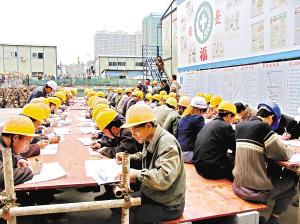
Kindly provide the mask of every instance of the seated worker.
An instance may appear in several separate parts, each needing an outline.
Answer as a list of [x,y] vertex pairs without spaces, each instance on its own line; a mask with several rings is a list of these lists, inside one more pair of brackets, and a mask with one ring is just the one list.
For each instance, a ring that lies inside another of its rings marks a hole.
[[100,111],[95,120],[101,132],[103,131],[108,138],[107,140],[100,141],[91,144],[91,148],[106,156],[110,158],[115,158],[116,153],[122,152],[126,152],[130,154],[134,154],[134,153],[142,151],[142,145],[137,142],[133,137],[129,129],[125,128],[120,128],[123,124],[119,117],[117,112],[109,108]]
[[276,224],[278,218],[287,208],[290,202],[297,193],[296,186],[297,182],[297,178],[293,179],[288,177],[276,178],[271,178],[267,172],[267,157],[276,161],[290,159],[295,152],[292,148],[287,147],[277,139],[273,130],[278,128],[281,115],[281,111],[277,104],[269,101],[258,105],[258,109],[257,116],[246,122],[241,122],[236,125],[236,150],[235,167],[233,171],[234,180],[233,185],[233,189],[236,195],[247,201],[263,203],[271,199],[275,199],[275,204],[271,215],[268,221],[264,220],[260,223]]
[[136,91],[138,92],[134,93],[132,98],[128,101],[127,106],[124,114],[124,109],[123,111],[123,115],[125,116],[127,112],[130,107],[138,102],[143,100],[144,95],[142,91]]
[[123,107],[124,103],[127,98],[131,97],[132,93],[132,88],[126,88],[125,91],[125,93],[120,100],[117,106],[117,108],[122,114],[123,110]]
[[214,119],[216,116],[218,112],[217,113],[217,109],[219,105],[223,100],[219,95],[215,95],[210,98],[209,111],[210,119]]
[[152,90],[152,94],[154,97],[155,94],[159,94],[159,89],[157,85],[157,81],[153,81],[152,85],[153,85]]
[[156,123],[160,125],[162,127],[167,117],[170,113],[175,110],[177,106],[177,102],[175,98],[169,98],[164,105],[157,107],[156,106],[153,110],[156,118]]
[[205,124],[205,120],[203,116],[204,112],[206,112],[206,102],[204,98],[202,97],[194,97],[191,102],[189,106],[184,112],[181,119],[180,119],[178,123],[175,137],[176,137],[182,149],[183,159],[185,163],[192,163],[193,153],[195,146],[196,139],[198,134],[204,126]]
[[29,103],[32,99],[42,97],[46,97],[46,94],[50,94],[53,90],[54,92],[57,86],[57,84],[56,82],[51,80],[52,81],[48,81],[45,85],[45,86],[38,87],[32,91],[27,100],[27,103]]
[[121,88],[117,88],[117,94],[115,98],[115,101],[113,106],[117,108],[118,106],[118,104],[121,99],[123,94],[123,90]]
[[235,138],[235,132],[231,125],[234,119],[235,119],[236,111],[235,105],[233,103],[226,101],[222,101],[217,109],[218,113],[217,117],[210,122],[205,125],[200,132],[197,137],[195,145],[194,154],[192,161],[199,175],[200,175],[207,179],[220,179],[225,178],[232,182],[233,180],[232,172],[233,168],[233,160],[227,154],[228,149],[232,150],[233,158],[234,156],[236,147]]
[[176,134],[176,133],[178,122],[181,118],[182,115],[185,110],[189,105],[191,102],[191,98],[187,96],[184,96],[180,98],[178,104],[178,110],[175,110],[170,113],[167,117],[162,127],[162,128],[166,130],[170,133],[175,136]]
[[[33,175],[40,174],[42,167],[42,163],[39,161],[35,161],[30,163],[24,159],[19,154],[24,153],[28,150],[29,145],[32,140],[32,138],[38,136],[34,132],[34,126],[32,122],[28,117],[22,116],[13,116],[8,119],[5,123],[3,127],[2,134],[0,137],[0,148],[10,147],[12,151],[12,161],[14,176],[14,185],[20,184],[32,179]],[[0,188],[4,190],[4,173],[3,160],[2,153],[0,153]]]
[[257,112],[257,111],[253,109],[248,106],[245,107],[241,102],[237,102],[239,103],[235,103],[235,107],[236,105],[238,119],[234,121],[234,123],[243,122],[250,120],[254,117],[256,116]]
[[61,104],[61,100],[59,98],[55,97],[48,97],[49,105],[51,112],[49,116],[50,121],[56,121],[65,120],[66,116],[67,115],[57,115],[56,112],[57,114],[57,109],[59,108]]
[[280,135],[282,135],[286,133],[290,133],[292,129],[293,130],[294,130],[296,125],[297,125],[297,121],[294,120],[294,118],[287,115],[281,114],[281,116],[278,128],[275,130],[273,131],[276,133]]
[[150,106],[153,110],[154,108],[159,106],[159,102],[162,100],[162,96],[158,94],[154,94],[156,95],[153,95],[152,100],[152,104]]
[[[129,213],[130,223],[150,223],[156,221],[164,221],[176,219],[182,216],[185,204],[186,176],[180,146],[174,136],[159,126],[155,126],[154,122],[156,119],[153,111],[148,105],[142,104],[138,104],[131,107],[128,111],[126,117],[126,123],[121,127],[130,129],[134,138],[141,144],[143,144],[143,151],[129,156],[131,161],[139,161],[142,165],[142,170],[130,169],[130,178],[138,180],[141,184],[140,191],[132,193],[133,197],[141,197],[141,205],[137,206],[131,207]],[[112,223],[121,223],[120,212],[121,209],[113,209]],[[118,164],[122,163],[122,154],[116,155]],[[122,174],[118,173],[117,179],[121,178]]]

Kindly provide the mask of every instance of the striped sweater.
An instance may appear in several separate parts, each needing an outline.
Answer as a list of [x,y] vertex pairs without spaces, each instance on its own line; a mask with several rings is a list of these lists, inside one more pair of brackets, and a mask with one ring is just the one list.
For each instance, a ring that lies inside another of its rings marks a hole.
[[267,177],[266,158],[270,158],[276,161],[283,160],[289,160],[293,153],[293,150],[284,145],[276,138],[275,134],[269,124],[257,117],[253,117],[250,121],[238,123],[236,126],[236,148],[235,167],[233,171],[234,181],[238,185],[257,190],[268,190],[272,189],[271,179]]

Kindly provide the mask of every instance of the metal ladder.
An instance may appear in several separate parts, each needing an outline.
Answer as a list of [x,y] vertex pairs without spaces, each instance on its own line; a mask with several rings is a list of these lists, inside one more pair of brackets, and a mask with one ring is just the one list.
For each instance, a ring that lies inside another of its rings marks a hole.
[[[161,83],[162,80],[167,80],[167,84],[169,85],[171,84],[169,76],[164,72],[161,75],[157,68],[156,61],[150,51],[148,45],[147,46],[146,44],[142,46],[143,68],[143,71],[146,71],[147,74],[147,68],[149,68],[149,70],[152,76],[153,80],[158,81],[156,82]],[[157,51],[156,54],[158,57],[159,53],[159,47],[157,47]]]

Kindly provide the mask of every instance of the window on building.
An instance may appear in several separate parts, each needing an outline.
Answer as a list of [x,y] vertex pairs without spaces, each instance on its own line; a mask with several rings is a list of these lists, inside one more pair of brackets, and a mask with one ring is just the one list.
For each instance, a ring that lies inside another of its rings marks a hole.
[[126,66],[126,62],[118,62],[118,66]]
[[135,66],[143,66],[142,62],[137,62],[136,61]]
[[43,53],[32,53],[32,59],[43,59]]
[[40,73],[43,77],[43,72],[32,72],[32,76],[35,77],[37,77]]
[[109,66],[117,66],[117,62],[109,62]]
[[43,59],[43,53],[38,53],[38,59]]
[[6,59],[10,59],[17,58],[17,52],[4,51],[4,58]]

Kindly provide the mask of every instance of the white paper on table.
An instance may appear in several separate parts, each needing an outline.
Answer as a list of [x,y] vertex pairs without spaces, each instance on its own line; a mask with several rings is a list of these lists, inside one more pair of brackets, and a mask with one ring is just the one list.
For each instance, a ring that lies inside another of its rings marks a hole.
[[84,122],[76,125],[79,126],[83,126],[84,128],[84,126],[88,127],[92,127],[97,124],[94,122]]
[[83,122],[93,122],[92,119],[88,119],[79,117],[77,117],[77,119]]
[[294,154],[289,161],[292,162],[300,162],[300,154]]
[[34,175],[32,179],[28,181],[24,182],[24,184],[28,184],[33,183],[45,181],[56,179],[61,177],[67,175],[67,174],[59,164],[60,163],[56,162],[54,163],[47,163],[43,164],[42,170],[40,174]]
[[58,121],[58,124],[65,125],[70,125],[72,122],[72,120],[67,118],[64,120]]
[[40,155],[56,154],[57,154],[58,146],[58,144],[48,144],[45,148],[40,150]]
[[81,116],[85,117],[86,115],[86,113],[82,113],[78,115]]
[[61,113],[59,114],[61,115],[70,115],[70,112],[63,112]]
[[60,135],[69,134],[70,130],[71,129],[65,128],[54,128],[53,131],[54,131],[56,135]]
[[[59,143],[64,142],[65,142],[65,140],[64,135],[58,135],[56,136],[60,136],[60,140]],[[56,135],[52,132],[51,134],[47,134],[48,139],[49,138],[54,136]]]
[[91,160],[85,161],[85,165],[86,169],[87,177],[93,177],[93,178],[99,185],[103,184],[116,182],[120,182],[122,180],[114,180],[114,178],[118,173],[122,172],[122,165],[117,164],[115,159],[105,159],[101,160]]
[[80,127],[79,130],[84,133],[87,134],[95,133],[96,131],[97,130],[93,127]]
[[87,138],[77,138],[83,145],[88,146],[92,143],[96,141],[95,140],[91,140],[91,138],[89,137],[85,137]]
[[295,146],[300,147],[300,141],[296,140],[283,140],[282,142],[285,144]]
[[100,155],[100,153],[96,151],[95,151],[90,147],[88,147],[88,152],[89,150],[90,155]]

